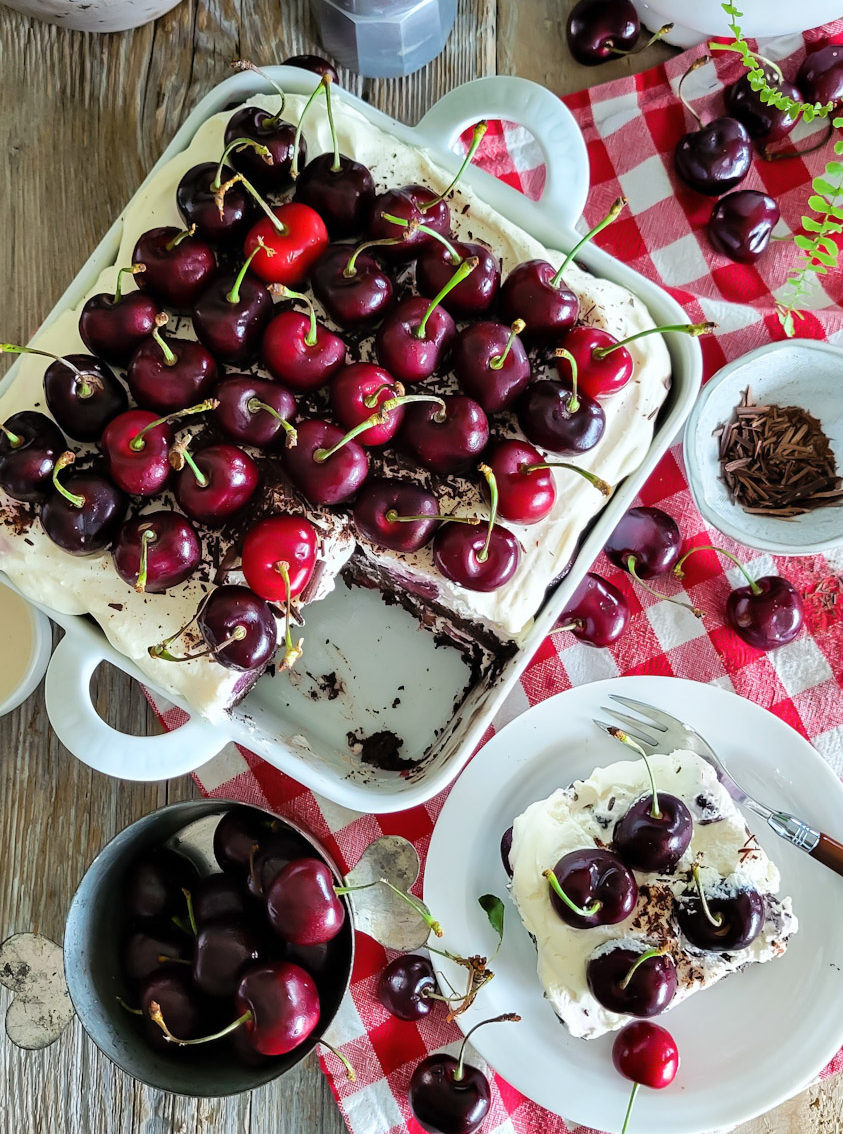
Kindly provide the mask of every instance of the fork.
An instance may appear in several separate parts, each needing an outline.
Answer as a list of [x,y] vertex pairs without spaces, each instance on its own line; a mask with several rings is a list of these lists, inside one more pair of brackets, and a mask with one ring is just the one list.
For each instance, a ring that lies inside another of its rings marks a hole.
[[[689,749],[704,759],[713,767],[720,782],[737,804],[743,805],[764,818],[776,834],[799,849],[804,851],[832,870],[843,876],[843,845],[791,814],[769,808],[741,788],[709,744],[698,732],[671,715],[644,702],[610,693],[610,699],[637,713],[637,717],[630,716],[606,705],[602,710],[623,724],[625,732],[642,747],[647,755],[679,749]],[[607,730],[617,727],[595,719],[594,723]]]

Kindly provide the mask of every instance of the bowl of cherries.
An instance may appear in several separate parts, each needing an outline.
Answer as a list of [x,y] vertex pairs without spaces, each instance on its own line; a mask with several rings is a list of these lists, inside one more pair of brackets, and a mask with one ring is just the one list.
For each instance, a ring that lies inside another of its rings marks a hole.
[[321,1042],[348,988],[353,960],[353,917],[340,872],[307,832],[261,808],[216,800],[195,800],[169,805],[139,820],[114,837],[89,867],[70,906],[65,935],[65,970],[69,992],[81,1024],[104,1054],[130,1075],[158,1089],[195,1096],[223,1096],[250,1090],[282,1075]]

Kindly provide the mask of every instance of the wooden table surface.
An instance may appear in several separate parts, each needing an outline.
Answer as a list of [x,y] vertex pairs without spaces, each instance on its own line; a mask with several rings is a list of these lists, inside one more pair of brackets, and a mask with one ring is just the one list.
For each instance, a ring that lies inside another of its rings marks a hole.
[[[0,180],[0,339],[24,343],[57,299],[195,103],[226,74],[228,61],[239,55],[263,64],[319,48],[306,0],[184,0],[169,16],[131,33],[98,37],[64,31],[0,7]],[[197,794],[190,778],[160,784],[129,784],[102,777],[71,757],[50,730],[40,689],[19,710],[0,720],[0,940],[13,932],[35,930],[61,942],[67,906],[88,862],[117,831],[162,804]],[[220,1100],[179,1099],[137,1084],[103,1058],[75,1019],[57,1043],[43,1052],[27,1053],[0,1039],[0,1134],[199,1134],[341,1134],[343,1122],[312,1056],[284,1079],[246,1096]],[[488,73],[518,74],[543,83],[560,94],[656,63],[670,51],[659,44],[632,60],[620,60],[595,71],[573,63],[564,44],[564,18],[572,0],[460,0],[458,22],[442,56],[406,80],[366,80],[344,74],[345,85],[388,113],[411,123],[453,85]],[[740,1128],[742,1134],[842,1134],[843,1076]],[[104,718],[127,733],[144,733],[157,727],[138,687],[111,669],[95,674],[96,702]],[[0,988],[0,1012],[5,1012],[10,993]]]

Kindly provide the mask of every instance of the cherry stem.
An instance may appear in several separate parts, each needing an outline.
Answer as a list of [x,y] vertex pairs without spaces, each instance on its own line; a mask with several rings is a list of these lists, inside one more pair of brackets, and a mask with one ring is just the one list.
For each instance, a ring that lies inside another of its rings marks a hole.
[[23,437],[12,432],[7,426],[0,424],[0,431],[6,438],[9,444],[13,448],[19,448],[24,442]]
[[292,669],[296,661],[302,656],[303,648],[303,637],[294,645],[292,641],[290,628],[291,624],[291,587],[289,573],[289,565],[287,561],[281,560],[274,564],[275,570],[281,575],[285,585],[285,654],[281,665],[281,669]]
[[762,589],[750,575],[742,562],[732,553],[716,546],[708,545],[699,545],[686,552],[677,562],[673,568],[673,574],[679,579],[684,578],[683,566],[686,560],[697,551],[712,551],[727,558],[738,567],[746,580],[752,593],[756,595],[761,593]]
[[290,177],[294,181],[299,177],[298,161],[299,149],[300,145],[303,123],[305,117],[307,112],[316,98],[321,92],[325,91],[327,96],[327,89],[326,76],[321,76],[317,85],[307,100],[300,115],[295,134],[293,145],[293,158],[290,171]]
[[252,71],[261,76],[276,92],[281,100],[281,105],[276,115],[270,117],[268,121],[273,122],[277,122],[283,112],[286,100],[286,94],[280,86],[266,71],[247,60],[237,58],[230,63],[233,70],[240,72],[247,71]]
[[397,226],[404,228],[407,234],[418,231],[436,240],[448,250],[451,262],[455,266],[462,263],[462,259],[454,246],[445,236],[429,226],[416,222],[400,218],[390,213],[382,213],[383,219]]
[[[41,356],[63,364],[69,368],[84,385],[88,385],[84,381],[86,376],[68,359],[62,356],[36,348],[19,346],[8,343],[0,343],[0,352],[4,353],[19,354],[29,354]],[[82,394],[80,390],[80,396],[86,397],[90,395],[90,391],[86,394]]]
[[667,595],[655,589],[643,579],[638,573],[636,565],[636,556],[632,555],[627,557],[626,568],[630,574],[642,588],[655,597],[665,600],[688,610],[696,617],[701,619],[705,616],[703,611],[686,602]]
[[479,265],[479,257],[470,257],[460,263],[453,275],[450,279],[431,301],[415,333],[416,337],[422,341],[425,337],[425,333],[428,320],[443,298],[450,292]]
[[474,157],[488,129],[488,124],[484,119],[475,125],[471,143],[457,172],[448,186],[443,191],[426,203],[419,206],[419,211],[423,213],[444,199],[455,188]]
[[164,954],[158,954],[157,958],[158,964],[180,964],[184,966],[192,966],[192,961],[182,958],[175,957]]
[[525,322],[521,319],[517,319],[511,324],[510,333],[504,348],[501,354],[493,356],[489,361],[489,365],[490,369],[497,371],[501,370],[510,352],[516,336],[522,332],[525,326]]
[[370,394],[363,397],[362,404],[369,409],[374,409],[378,407],[378,399],[383,392],[391,392],[396,396],[403,396],[404,392],[404,386],[399,382],[383,384]]
[[641,1084],[634,1081],[627,1108],[622,1128],[621,1134],[627,1134],[628,1125],[636,1098]]
[[74,464],[77,456],[71,451],[67,451],[59,456],[54,465],[52,476],[52,482],[55,489],[75,508],[80,509],[85,505],[86,501],[84,496],[73,494],[61,484],[58,478],[58,474],[65,468]]
[[243,1024],[249,1022],[254,1018],[252,1011],[248,1010],[230,1024],[215,1033],[202,1037],[184,1040],[177,1037],[172,1034],[164,1021],[160,1006],[157,1001],[150,1001],[149,1008],[149,1017],[151,1021],[158,1025],[167,1040],[181,1047],[199,1045],[220,1039],[230,1034]]
[[434,416],[434,420],[443,420],[446,409],[446,404],[443,399],[433,395],[405,395],[389,399],[380,404],[378,410],[349,431],[330,449],[319,448],[314,451],[313,458],[317,463],[324,463],[348,442],[367,430],[386,423],[391,411],[405,404],[416,402],[434,402],[440,405],[440,411]]
[[203,658],[212,655],[216,658],[216,654],[233,643],[244,639],[248,633],[243,625],[237,625],[229,637],[218,643],[212,648],[208,648],[193,654],[186,654],[178,657],[170,653],[167,647],[179,634],[173,636],[160,645],[149,647],[148,652],[152,658],[174,662],[187,662]]
[[219,401],[215,398],[210,398],[198,404],[156,419],[146,425],[129,441],[129,448],[134,452],[142,451],[145,446],[144,436],[148,431],[161,425],[169,423],[182,417],[196,414],[217,408]]
[[[773,151],[767,145],[760,147],[760,154],[765,161],[776,161],[809,154],[825,147],[834,129],[832,121],[827,119],[820,138],[813,144],[800,148],[791,145],[791,148]],[[776,239],[792,239],[792,237],[776,237]]]
[[196,232],[196,224],[191,224],[189,228],[179,231],[165,246],[166,251],[171,252],[183,242],[186,238],[194,236]]
[[639,54],[655,43],[671,31],[674,27],[673,23],[667,23],[660,28],[655,32],[651,36],[645,43],[629,50],[617,48],[610,44],[608,46],[610,51],[614,54],[620,56],[631,56]]
[[184,463],[192,472],[200,488],[206,488],[209,482],[207,476],[200,470],[191,454],[186,446],[179,448],[180,455]]
[[559,633],[575,630],[580,630],[584,629],[584,623],[582,619],[574,619],[564,625],[554,627],[550,632],[550,636]]
[[358,256],[364,251],[373,247],[401,245],[404,241],[404,237],[399,238],[382,238],[364,242],[354,249],[342,272],[343,278],[352,278],[357,274],[355,265]]
[[603,359],[614,351],[627,344],[649,335],[657,333],[662,334],[668,332],[673,332],[687,334],[693,337],[700,337],[711,333],[718,325],[713,322],[708,321],[697,324],[682,324],[648,328],[620,340],[610,346],[593,348],[591,353],[594,359]]
[[553,870],[548,869],[543,872],[543,876],[547,879],[550,887],[553,891],[573,912],[582,917],[592,917],[601,909],[603,904],[599,899],[595,899],[588,907],[579,907],[565,894]]
[[577,412],[580,406],[580,401],[578,395],[578,365],[575,357],[571,352],[564,348],[557,348],[554,353],[556,358],[566,358],[571,368],[572,392],[568,401],[568,407],[571,413]]
[[643,965],[646,961],[655,957],[666,956],[671,956],[665,949],[651,948],[640,955],[631,966],[625,977],[619,983],[620,990],[626,990],[638,968]]
[[470,1029],[465,1035],[458,1054],[457,1068],[453,1075],[454,1081],[458,1082],[462,1080],[464,1073],[463,1067],[466,1047],[470,1037],[477,1029],[488,1024],[500,1022],[520,1022],[521,1016],[515,1013],[506,1013],[496,1017],[480,1022]]
[[253,198],[268,218],[279,235],[286,235],[288,230],[275,214],[271,208],[252,184],[242,173],[236,173],[232,178],[215,190],[214,195],[221,218],[224,213],[224,198],[229,189],[237,183],[241,183],[247,191]]
[[140,559],[138,576],[134,586],[136,593],[144,593],[148,578],[148,548],[149,544],[155,541],[157,537],[153,529],[150,526],[142,531],[141,538]]
[[151,333],[153,338],[158,345],[162,352],[164,357],[164,364],[169,367],[175,366],[179,359],[160,333],[160,329],[168,324],[168,317],[164,311],[155,316],[154,327]]
[[712,913],[701,882],[699,865],[695,864],[692,869],[692,874],[700,899],[703,912],[707,920],[716,928],[721,928],[723,921],[723,913]]
[[120,302],[122,295],[122,284],[124,274],[134,276],[146,272],[146,265],[142,263],[136,263],[129,267],[125,267],[118,270],[113,301],[115,305]]
[[255,396],[252,396],[247,403],[247,409],[253,414],[263,411],[268,413],[276,419],[281,425],[285,431],[286,435],[285,443],[287,448],[293,448],[297,443],[297,429],[275,409]]
[[685,108],[696,120],[698,127],[702,128],[703,124],[700,116],[688,103],[682,93],[682,88],[688,76],[701,67],[711,61],[711,55],[703,55],[693,62],[681,78],[677,90],[677,95]]
[[581,248],[594,239],[599,233],[616,219],[627,203],[627,198],[621,196],[614,201],[609,211],[603,219],[578,241],[568,254],[550,282],[553,287],[557,288],[561,285],[564,273]]
[[438,921],[433,918],[426,906],[412,894],[397,887],[386,878],[382,877],[368,883],[349,886],[334,887],[335,893],[340,896],[381,884],[385,886],[404,901],[423,919],[425,923],[437,938],[441,938],[443,934],[442,928]]
[[414,515],[400,515],[393,509],[389,509],[384,515],[385,520],[390,523],[401,522],[411,522],[425,520],[434,520],[438,522],[454,522],[470,524],[476,526],[483,522],[482,517],[470,516],[461,516],[452,514],[442,515],[418,514]]
[[231,141],[224,149],[218,163],[215,175],[210,186],[215,195],[220,192],[224,193],[233,181],[228,182],[225,187],[221,186],[222,170],[230,153],[243,148],[251,148],[265,160],[268,165],[272,165],[274,160],[268,148],[255,140],[244,137],[240,137]]
[[164,660],[179,660],[169,653],[168,649],[169,645],[186,632],[189,627],[196,621],[201,609],[201,603],[200,606],[186,623],[179,628],[175,633],[164,639],[162,643],[148,648],[149,655],[154,658],[160,658]]
[[652,796],[652,804],[650,810],[651,817],[655,819],[661,819],[662,817],[654,775],[648,758],[642,746],[624,731],[613,726],[607,729],[609,734],[616,739],[635,750],[644,761],[650,781]]
[[193,935],[197,937],[198,931],[191,891],[186,888],[182,888],[182,892],[185,898],[189,924]]
[[531,465],[523,464],[519,466],[519,473],[530,473],[544,469],[561,468],[577,473],[605,496],[609,496],[613,490],[611,485],[595,474],[569,462],[551,461]]
[[142,1009],[134,1008],[124,1001],[122,997],[118,996],[116,998],[118,1003],[125,1011],[138,1016],[143,1016],[143,1012]]
[[256,246],[246,258],[235,279],[233,286],[226,296],[226,300],[231,304],[237,304],[240,300],[240,289],[250,266],[257,253],[262,250],[270,257],[274,256],[276,253],[274,248],[267,247],[262,238],[258,236]]
[[282,283],[274,286],[274,293],[284,298],[300,301],[306,305],[309,315],[310,325],[304,339],[306,345],[312,347],[317,344],[317,320],[314,305],[307,295],[293,290]]
[[488,465],[480,463],[479,470],[486,480],[490,495],[490,512],[486,537],[483,547],[476,557],[479,562],[486,562],[497,513],[499,496],[496,478],[492,469]]
[[331,168],[331,172],[335,173],[339,173],[341,168],[338,138],[333,115],[331,88],[332,78],[329,73],[324,75],[322,80],[325,86],[326,106],[326,112],[332,139],[334,159]]
[[323,1038],[321,1038],[318,1042],[332,1053],[343,1065],[346,1072],[347,1081],[355,1082],[357,1078],[355,1070],[350,1062],[343,1053]]

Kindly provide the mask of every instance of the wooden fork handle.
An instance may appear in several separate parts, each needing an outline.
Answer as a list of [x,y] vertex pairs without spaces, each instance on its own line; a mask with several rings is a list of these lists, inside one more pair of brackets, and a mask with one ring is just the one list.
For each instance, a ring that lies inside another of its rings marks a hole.
[[820,832],[818,844],[810,853],[812,857],[839,874],[843,876],[843,844]]

